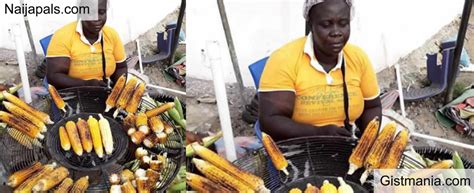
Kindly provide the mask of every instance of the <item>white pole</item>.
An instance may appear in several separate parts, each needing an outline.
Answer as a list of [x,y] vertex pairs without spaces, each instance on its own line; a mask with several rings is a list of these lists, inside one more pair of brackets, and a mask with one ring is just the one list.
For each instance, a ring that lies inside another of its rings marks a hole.
[[182,95],[186,95],[186,93],[181,91],[176,90],[163,87],[155,85],[149,84],[147,84],[147,87],[158,89],[159,89],[171,92]]
[[422,138],[439,142],[443,143],[460,147],[472,150],[474,150],[474,145],[471,145],[450,140],[441,138],[428,135],[418,133],[414,132],[411,133],[412,136]]
[[404,117],[406,117],[405,106],[403,93],[403,89],[401,80],[400,67],[398,63],[396,65],[395,63],[396,75],[398,87],[399,96],[400,104],[402,115]]
[[137,38],[136,42],[138,57],[139,61],[140,73],[143,74],[144,74],[144,72],[142,62],[140,47],[139,39]]
[[208,51],[209,60],[211,67],[214,85],[215,94],[217,102],[219,116],[221,127],[223,131],[223,136],[225,148],[226,156],[227,160],[232,161],[237,159],[234,141],[234,137],[231,122],[228,104],[225,85],[223,74],[221,58],[219,43],[216,41],[209,41],[205,43]]
[[23,86],[22,88],[24,93],[24,99],[26,103],[31,103],[32,101],[31,93],[30,88],[28,77],[26,62],[23,45],[20,27],[19,24],[15,24],[12,26],[12,30],[14,37],[16,48],[17,58],[19,66],[20,73],[21,79]]

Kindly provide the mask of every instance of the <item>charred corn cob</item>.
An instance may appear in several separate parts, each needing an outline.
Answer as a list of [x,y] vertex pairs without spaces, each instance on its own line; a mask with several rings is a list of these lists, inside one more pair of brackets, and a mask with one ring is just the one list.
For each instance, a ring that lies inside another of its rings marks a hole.
[[369,122],[357,145],[353,151],[349,159],[349,164],[350,164],[348,172],[349,175],[352,175],[355,171],[363,166],[366,157],[377,137],[379,128],[379,121],[377,117],[370,122]]
[[82,156],[83,152],[83,150],[81,142],[78,131],[76,125],[73,121],[68,121],[66,124],[66,130],[73,150],[78,156]]
[[48,90],[53,101],[56,105],[57,107],[65,112],[66,112],[65,108],[66,104],[62,98],[59,94],[55,87],[49,84],[48,85]]
[[114,145],[113,138],[110,126],[108,120],[103,117],[102,114],[99,114],[100,120],[99,118],[99,123],[102,139],[103,144],[105,149],[106,154],[111,155],[114,149]]
[[247,172],[241,170],[225,159],[221,157],[214,152],[207,148],[197,143],[192,143],[191,146],[196,154],[200,156],[200,157],[214,165],[218,168],[225,171],[227,173],[243,182],[253,190],[258,192],[267,190],[262,179],[261,178]]
[[231,191],[224,187],[206,178],[196,174],[188,172],[186,172],[186,181],[187,183],[191,188],[199,193],[215,193],[213,192],[219,193],[217,192],[224,193],[231,193]]
[[198,170],[202,173],[209,179],[222,185],[226,187],[231,188],[239,192],[255,192],[254,190],[241,180],[232,176],[225,171],[222,170],[210,163],[193,157],[192,161]]
[[107,112],[116,105],[116,103],[125,84],[126,80],[126,79],[125,75],[122,75],[117,81],[114,86],[106,101],[106,107],[105,112]]
[[55,189],[53,193],[64,193],[69,192],[69,191],[72,187],[74,182],[73,181],[71,178],[67,178],[63,180],[59,186]]
[[3,101],[3,104],[8,111],[15,116],[34,125],[38,128],[39,128],[41,132],[45,132],[47,129],[46,125],[40,120],[36,117],[34,116],[30,113],[24,110],[17,106],[12,103],[5,101]]
[[380,166],[382,162],[382,160],[388,152],[394,136],[396,129],[397,124],[393,121],[384,126],[384,127],[380,134],[377,138],[368,154],[364,165],[365,165],[366,170],[361,176],[360,180],[362,184],[364,183],[368,176],[370,172],[374,169],[378,169]]
[[303,193],[303,191],[301,189],[297,188],[293,188],[289,190],[289,193]]
[[318,188],[317,187],[312,185],[313,184],[308,183],[305,190],[304,189],[304,193],[318,193],[320,192]]
[[150,192],[152,187],[151,188],[151,184],[148,183],[148,178],[146,177],[141,177],[136,180],[136,181],[138,193],[148,193]]
[[134,128],[135,126],[136,120],[136,116],[133,114],[130,113],[124,118],[123,123],[124,129],[127,130],[131,128]]
[[97,120],[93,116],[89,116],[87,123],[90,130],[90,135],[91,135],[94,148],[95,151],[99,158],[102,158],[104,153],[103,150],[103,144],[101,134],[101,132],[99,128],[99,124]]
[[321,193],[338,193],[338,191],[336,187],[337,186],[335,186],[327,180],[325,180],[324,179],[323,184],[321,187]]
[[153,133],[149,135],[143,140],[144,147],[145,146],[149,148],[152,148],[157,144],[159,143],[159,139],[157,135],[158,134]]
[[74,183],[74,184],[70,191],[70,193],[84,193],[87,189],[89,185],[89,176],[85,176],[80,178]]
[[158,160],[151,160],[149,166],[150,164],[150,169],[154,170],[155,171],[160,171],[162,167],[163,163],[162,161]]
[[14,173],[8,177],[8,181],[7,185],[13,188],[17,187],[19,185],[35,173],[36,171],[41,170],[42,166],[43,165],[39,162],[35,162],[35,163],[31,165],[31,166],[18,171]]
[[339,185],[338,189],[338,193],[354,193],[354,192],[353,188],[344,181],[342,177],[337,177],[337,179],[340,185]]
[[120,174],[121,180],[123,182],[129,181],[130,182],[135,179],[135,176],[133,172],[128,169],[123,169],[125,170],[122,170]]
[[10,102],[21,108],[30,113],[42,121],[46,124],[52,124],[55,122],[51,121],[51,120],[48,114],[42,112],[37,110],[32,107],[15,96],[5,91],[3,91],[3,94],[6,99]]
[[136,193],[136,191],[134,187],[130,181],[125,181],[127,182],[124,182],[121,186],[122,193]]
[[148,119],[145,113],[138,113],[136,119],[136,125],[135,125],[138,130],[143,132],[145,135],[149,134],[150,130],[147,124],[148,123]]
[[115,185],[119,184],[121,181],[120,176],[117,174],[112,174],[109,176],[109,180],[110,184]]
[[120,108],[121,109],[125,109],[128,102],[132,95],[137,84],[138,80],[135,76],[131,76],[129,80],[128,80],[117,101],[116,107]]
[[129,128],[127,131],[127,135],[131,137],[133,134],[134,132],[135,134],[136,130],[135,128]]
[[1,121],[7,124],[32,138],[36,138],[43,139],[44,137],[40,132],[39,128],[38,128],[30,123],[23,120],[13,115],[3,111],[0,111],[0,121]]
[[133,143],[138,145],[142,143],[146,136],[145,135],[142,131],[138,131],[134,132],[131,136],[131,140]]
[[111,186],[110,189],[109,193],[122,193],[121,186],[122,185],[116,184],[115,184]]
[[276,169],[282,171],[287,175],[289,175],[289,174],[287,170],[288,163],[287,161],[281,152],[278,147],[270,136],[265,133],[262,132],[262,142]]
[[77,127],[81,140],[83,149],[88,153],[90,153],[91,152],[93,148],[93,144],[91,135],[89,127],[87,122],[84,120],[80,118],[79,118],[77,122]]
[[61,146],[64,151],[69,151],[71,147],[71,144],[67,133],[65,128],[63,127],[65,126],[60,126],[59,130],[59,134],[60,142]]
[[158,139],[158,143],[161,144],[165,144],[167,140],[167,136],[168,137],[166,133],[161,132],[161,133],[156,134]]
[[164,125],[162,121],[159,116],[154,116],[150,118],[149,118],[148,122],[150,127],[153,132],[158,133],[163,132],[164,130]]
[[158,181],[160,177],[160,173],[156,171],[151,169],[147,169],[146,172],[146,177],[148,178],[148,182],[152,187],[155,186],[155,185]]
[[141,157],[146,156],[148,155],[148,151],[146,150],[142,147],[138,147],[135,152],[135,157],[136,159],[140,159]]
[[390,148],[388,153],[383,160],[380,166],[381,169],[396,169],[398,166],[402,155],[405,148],[408,143],[409,135],[408,137],[408,132],[406,129],[402,129],[397,135],[395,139]]
[[32,149],[33,147],[33,145],[31,141],[32,140],[30,137],[23,133],[13,128],[7,127],[6,129],[8,134],[19,143],[29,149]]
[[170,103],[166,103],[160,106],[150,110],[146,112],[146,114],[149,118],[150,117],[156,116],[174,107],[175,105],[175,103],[173,102],[168,102]]
[[64,167],[59,167],[54,170],[54,171],[44,178],[38,181],[38,183],[33,187],[33,191],[38,192],[43,191],[47,191],[51,189],[62,182],[69,174],[69,170]]
[[145,84],[141,82],[140,82],[134,92],[125,109],[128,113],[132,113],[131,114],[136,112],[140,104],[143,93],[144,95],[145,89]]
[[43,166],[41,170],[37,172],[32,176],[25,181],[19,186],[15,189],[14,193],[28,193],[32,192],[32,189],[35,184],[40,180],[44,178],[52,172],[56,166],[56,165],[57,164],[54,163],[50,164]]
[[173,132],[174,128],[170,125],[166,123],[164,123],[164,133],[169,134],[171,134]]

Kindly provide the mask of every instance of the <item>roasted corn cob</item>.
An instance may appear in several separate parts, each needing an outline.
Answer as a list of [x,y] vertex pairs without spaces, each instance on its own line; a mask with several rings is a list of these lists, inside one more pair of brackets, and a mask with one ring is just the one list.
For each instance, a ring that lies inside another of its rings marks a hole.
[[70,191],[70,193],[84,193],[87,189],[89,185],[89,176],[85,176],[80,178],[74,183],[74,184]]
[[135,76],[132,75],[129,80],[128,80],[117,101],[116,107],[120,108],[121,109],[125,109],[128,102],[132,95],[137,84],[138,80]]
[[435,176],[443,171],[452,167],[453,165],[453,161],[451,160],[443,160],[434,164],[429,167],[429,170],[418,170],[413,173],[409,175],[409,177],[414,179],[421,178],[426,178],[431,176]]
[[214,165],[218,168],[224,171],[234,177],[243,182],[253,190],[258,192],[267,190],[265,186],[264,187],[264,182],[261,178],[247,172],[241,170],[225,159],[221,157],[214,152],[207,148],[197,143],[192,143],[191,146],[197,155]]
[[397,135],[389,150],[389,151],[383,160],[380,166],[381,169],[395,169],[398,167],[402,154],[405,149],[409,139],[408,132],[406,129],[402,129]]
[[158,143],[161,144],[165,144],[167,140],[167,136],[168,137],[166,133],[161,132],[161,133],[156,134],[156,135],[158,139]]
[[325,180],[324,179],[323,184],[321,187],[321,193],[338,193],[338,191],[336,187],[337,186],[335,186],[327,180]]
[[131,137],[133,134],[134,132],[135,134],[136,130],[135,128],[129,128],[127,131],[127,135]]
[[199,193],[231,193],[231,191],[224,187],[206,178],[196,174],[188,172],[186,172],[186,181],[187,183],[191,188]]
[[39,162],[35,162],[35,163],[28,167],[18,171],[14,173],[8,177],[8,181],[7,185],[13,188],[17,187],[19,185],[35,173],[36,171],[41,170],[42,166],[43,165]]
[[232,176],[226,172],[220,169],[214,165],[201,159],[193,158],[192,161],[198,170],[202,173],[209,179],[215,182],[219,183],[224,186],[235,190],[239,192],[255,192],[255,191],[242,181]]
[[60,126],[59,130],[59,134],[60,142],[62,149],[66,151],[69,151],[71,147],[71,145],[66,129],[65,130],[64,126]]
[[339,181],[338,193],[354,193],[354,192],[353,188],[344,181],[342,177],[337,177],[338,183]]
[[88,153],[90,153],[91,152],[93,148],[93,144],[91,135],[89,127],[87,122],[84,120],[80,118],[79,118],[77,122],[77,127],[81,140],[83,149]]
[[40,120],[36,117],[34,116],[30,113],[24,110],[17,106],[12,103],[5,101],[3,101],[3,104],[8,111],[15,116],[34,125],[38,128],[39,128],[41,132],[45,132],[47,129],[46,125]]
[[141,82],[140,82],[134,92],[125,109],[127,112],[132,114],[136,112],[140,104],[143,93],[144,95],[145,89],[145,84]]
[[160,173],[156,171],[151,169],[147,169],[146,172],[146,176],[148,179],[148,184],[149,182],[151,186],[154,187],[155,185],[158,181],[160,177]]
[[146,112],[146,114],[149,118],[150,117],[156,116],[174,107],[175,105],[175,103],[173,102],[168,102],[170,103],[166,103],[160,106],[150,110]]
[[122,185],[116,184],[115,184],[111,186],[110,189],[109,193],[122,193],[121,186]]
[[146,177],[138,177],[136,181],[138,193],[150,193],[151,191],[151,184],[148,183],[148,178]]
[[131,140],[133,143],[138,145],[142,143],[146,136],[142,131],[138,131],[134,132],[131,136]]
[[19,143],[29,149],[31,149],[33,148],[32,139],[33,138],[31,138],[25,134],[13,128],[9,127],[6,128],[8,134]]
[[136,193],[136,191],[134,187],[131,182],[127,180],[127,181],[122,184],[121,187],[122,193]]
[[364,165],[365,165],[366,170],[361,176],[360,180],[362,184],[364,183],[368,176],[370,172],[374,169],[378,169],[380,166],[382,162],[382,160],[388,152],[392,142],[392,140],[395,134],[397,124],[393,121],[385,125],[379,136],[377,138],[368,154]]
[[171,134],[174,130],[174,128],[170,125],[166,123],[164,123],[164,133],[169,134]]
[[351,175],[358,169],[362,167],[363,167],[366,157],[377,137],[379,128],[379,121],[377,116],[375,119],[374,119],[368,124],[357,145],[353,151],[349,159],[349,164],[350,164],[348,172],[349,175]]
[[303,193],[303,191],[301,189],[297,188],[293,188],[289,190],[289,193]]
[[125,170],[122,170],[120,174],[121,180],[123,182],[129,181],[130,182],[135,179],[135,176],[133,172],[128,169],[123,169]]
[[136,119],[136,126],[138,129],[138,131],[140,131],[147,135],[150,133],[150,130],[147,124],[148,123],[148,119],[145,113],[138,113]]
[[13,115],[3,111],[0,111],[0,121],[1,121],[7,124],[32,138],[37,138],[42,139],[45,137],[40,132],[39,128],[30,123],[23,120]]
[[64,167],[58,167],[51,173],[44,178],[38,181],[38,183],[33,187],[33,191],[38,192],[43,191],[47,191],[51,189],[62,182],[69,174],[69,170]]
[[109,176],[109,180],[110,184],[115,185],[120,184],[121,180],[119,175],[117,174],[112,174]]
[[102,158],[104,153],[102,139],[98,121],[93,116],[89,116],[87,123],[90,130],[90,133],[91,135],[94,148],[95,151],[99,158]]
[[125,75],[122,75],[117,81],[114,86],[106,101],[106,107],[105,112],[107,112],[116,105],[116,103],[125,84],[126,80],[126,79]]
[[140,159],[141,157],[146,156],[148,155],[148,151],[146,150],[142,147],[138,147],[135,152],[135,157],[136,159]]
[[149,117],[148,122],[150,127],[153,132],[158,133],[163,132],[164,130],[164,125],[162,121],[159,116],[154,116],[150,118]]
[[108,120],[103,117],[102,114],[99,114],[100,120],[99,118],[99,123],[102,139],[102,140],[106,154],[111,155],[114,149],[114,145],[113,138],[110,126]]
[[318,193],[321,191],[315,186],[314,186],[310,183],[308,183],[305,190],[304,189],[304,193]]
[[57,107],[65,112],[66,112],[65,108],[66,104],[62,98],[59,94],[55,87],[49,84],[48,85],[48,90],[53,101],[56,105]]
[[76,125],[73,121],[70,121],[66,122],[66,130],[73,150],[78,156],[82,156],[83,152],[83,150],[81,142],[78,131]]
[[150,135],[146,136],[144,140],[143,141],[143,145],[149,148],[152,148],[159,143],[159,139],[157,135],[158,134],[152,133]]
[[129,113],[124,119],[123,122],[124,130],[128,130],[128,129],[136,127],[135,126],[136,120],[136,116],[133,114]]
[[15,96],[5,91],[3,91],[3,94],[6,99],[10,102],[21,108],[30,113],[42,121],[46,124],[52,124],[55,122],[51,121],[51,120],[49,115],[43,112],[37,110],[32,107]]
[[64,193],[69,192],[69,191],[72,187],[74,182],[73,181],[71,178],[68,178],[64,179],[61,183],[53,192],[54,193]]
[[288,171],[287,170],[288,163],[287,161],[278,147],[270,136],[263,132],[262,133],[262,142],[264,146],[264,147],[271,159],[276,169],[282,171],[287,175],[289,175]]
[[35,184],[40,180],[44,178],[52,172],[56,166],[56,163],[51,163],[53,164],[48,164],[44,166],[43,166],[41,170],[33,174],[33,176],[32,176],[25,181],[19,186],[15,189],[14,193],[28,193],[32,192],[32,189]]
[[158,171],[158,173],[161,169],[163,164],[163,162],[159,160],[151,160],[149,164],[150,165],[150,169],[155,170],[153,171]]

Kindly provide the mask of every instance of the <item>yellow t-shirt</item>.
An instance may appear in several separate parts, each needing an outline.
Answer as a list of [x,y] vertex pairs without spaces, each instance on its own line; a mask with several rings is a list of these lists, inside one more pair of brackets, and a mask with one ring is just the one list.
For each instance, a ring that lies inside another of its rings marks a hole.
[[339,58],[339,63],[328,73],[325,72],[314,56],[312,49],[312,42],[311,35],[291,42],[272,53],[266,64],[260,80],[259,92],[286,91],[291,91],[295,92],[295,98],[294,109],[292,119],[297,122],[320,126],[333,124],[334,125],[343,126],[345,117],[344,111],[343,90],[343,84],[341,67],[341,56],[345,61],[346,82],[349,98],[349,115],[351,124],[362,115],[364,107],[364,100],[370,100],[376,98],[379,94],[379,88],[374,70],[368,57],[362,49],[348,43],[343,49],[343,53]]
[[71,77],[85,80],[96,79],[101,80],[103,75],[102,62],[102,51],[100,42],[100,38],[103,36],[103,41],[105,53],[106,67],[106,76],[109,77],[115,72],[116,64],[125,61],[126,57],[124,47],[116,31],[108,26],[104,26],[98,39],[92,46],[82,34],[82,27],[81,23],[76,21],[68,24],[55,32],[51,40],[47,50],[47,58],[56,57],[68,57],[71,61],[68,74]]

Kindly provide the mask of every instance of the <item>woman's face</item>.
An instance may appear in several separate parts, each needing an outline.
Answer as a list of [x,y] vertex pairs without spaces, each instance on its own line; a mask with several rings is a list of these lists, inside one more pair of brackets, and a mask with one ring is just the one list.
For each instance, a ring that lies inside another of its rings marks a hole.
[[333,57],[338,55],[348,40],[350,35],[350,9],[348,5],[342,0],[327,0],[324,2],[316,5],[312,7],[309,13],[309,20],[314,41],[315,48],[317,53],[322,53],[327,56]]
[[99,1],[98,10],[98,20],[92,21],[83,21],[83,29],[89,32],[89,33],[97,35],[103,27],[105,25],[107,18],[107,1],[105,0],[101,0]]

